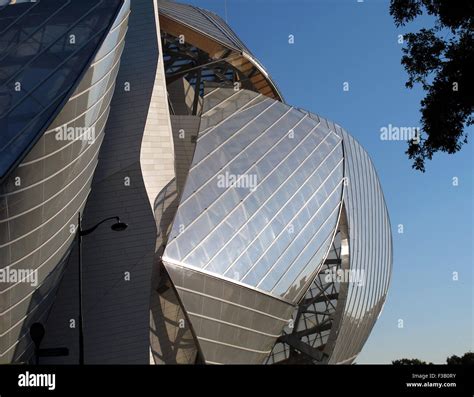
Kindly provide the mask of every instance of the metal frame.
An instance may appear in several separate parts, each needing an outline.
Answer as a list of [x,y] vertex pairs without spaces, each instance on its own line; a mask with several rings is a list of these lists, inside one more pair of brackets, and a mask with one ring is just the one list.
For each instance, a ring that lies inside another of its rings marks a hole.
[[[330,251],[316,277],[295,311],[293,318],[293,328],[286,327],[282,336],[278,338],[272,352],[267,359],[267,364],[327,364],[332,352],[337,335],[347,295],[347,282],[340,283],[335,280],[328,282],[325,279],[327,272],[334,274],[338,271],[349,269],[349,256],[345,253],[348,249],[342,250],[343,246],[348,247],[349,239],[344,205],[341,210],[338,226],[332,242]],[[284,358],[279,357],[284,353]]]
[[[218,59],[212,58],[210,54],[188,43],[180,43],[178,38],[162,30],[161,35],[163,51],[164,67],[167,86],[180,78],[185,78],[195,90],[191,115],[198,115],[198,104],[199,98],[204,96],[204,86],[211,86],[216,84],[220,87],[224,87],[233,88],[236,82],[240,83],[240,88],[258,92],[258,90],[250,80],[250,76],[257,72],[255,66],[250,75],[246,75],[229,62],[240,56],[230,50],[225,51]],[[175,114],[173,104],[170,102],[170,110],[171,114]]]

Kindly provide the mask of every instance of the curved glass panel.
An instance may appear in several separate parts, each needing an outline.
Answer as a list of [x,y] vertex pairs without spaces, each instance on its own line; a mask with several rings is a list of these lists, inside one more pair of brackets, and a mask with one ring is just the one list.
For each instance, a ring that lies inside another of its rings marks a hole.
[[347,184],[344,195],[344,204],[347,212],[349,236],[349,263],[352,274],[356,274],[358,282],[349,282],[347,299],[333,353],[330,359],[329,363],[349,363],[353,361],[364,345],[380,313],[387,294],[392,265],[392,243],[389,217],[381,187],[374,167],[367,153],[352,136],[336,125],[335,130],[344,139],[345,173],[347,180]]
[[[198,137],[194,157],[164,255],[164,260],[205,271],[289,301],[294,300],[311,281],[329,247],[336,226],[342,195],[343,165],[343,152],[340,137],[326,125],[309,117],[307,113],[268,98],[244,111],[237,110],[229,117],[225,111],[225,120]],[[206,96],[205,101],[225,103],[232,109],[238,97],[232,89],[222,88]],[[218,102],[214,100],[213,95],[218,96]]]
[[9,171],[20,161],[48,126],[76,87],[114,21],[122,0],[73,0],[69,1],[55,0],[43,0],[39,2],[16,4],[4,7],[0,16],[0,179],[4,178]]
[[167,16],[189,25],[195,28],[217,40],[229,47],[240,51],[244,51],[250,54],[250,51],[225,22],[217,15],[209,11],[194,6],[167,1],[159,0],[159,12]]

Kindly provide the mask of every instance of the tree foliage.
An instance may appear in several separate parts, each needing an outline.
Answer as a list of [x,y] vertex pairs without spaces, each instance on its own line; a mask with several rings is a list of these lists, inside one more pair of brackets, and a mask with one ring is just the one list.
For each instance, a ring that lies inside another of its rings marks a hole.
[[[446,364],[451,365],[474,365],[474,352],[467,352],[460,357],[456,355],[452,355],[446,359]],[[411,359],[405,358],[394,360],[392,362],[393,365],[431,365],[434,363],[429,362],[429,363],[415,358]]]
[[406,153],[413,162],[413,168],[425,172],[425,160],[431,160],[434,153],[440,151],[452,154],[458,152],[468,139],[466,127],[473,124],[474,92],[474,80],[471,76],[474,69],[474,2],[470,0],[449,1],[445,0],[391,0],[390,12],[397,27],[405,25],[424,13],[433,16],[435,20],[433,27],[420,29],[417,33],[408,33],[403,37],[407,44],[403,49],[403,56],[401,62],[408,74],[407,88],[412,88],[416,84],[420,84],[426,93],[421,103],[421,135],[419,140],[409,141]]
[[474,354],[473,352],[470,352],[466,353],[461,357],[454,355],[453,355],[446,360],[448,365],[474,365]]
[[434,364],[432,363],[428,363],[424,361],[422,361],[418,359],[413,359],[403,358],[401,359],[400,359],[392,361],[392,364],[395,365],[423,365]]

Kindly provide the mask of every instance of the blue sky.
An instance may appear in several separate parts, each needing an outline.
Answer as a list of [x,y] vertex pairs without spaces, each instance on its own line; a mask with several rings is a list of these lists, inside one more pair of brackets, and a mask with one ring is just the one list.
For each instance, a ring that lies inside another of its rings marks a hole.
[[[471,143],[456,155],[437,154],[427,165],[426,174],[413,170],[405,154],[406,143],[380,140],[380,129],[385,126],[419,127],[419,103],[423,96],[421,88],[409,90],[404,87],[407,76],[400,62],[402,45],[398,43],[398,35],[431,23],[429,19],[423,17],[413,24],[397,30],[388,11],[389,2],[382,0],[336,0],[227,0],[227,15],[229,24],[265,67],[277,84],[289,104],[309,110],[335,121],[355,136],[370,154],[380,177],[391,219],[394,248],[394,259],[392,280],[387,301],[383,312],[357,361],[361,363],[388,363],[397,358],[412,357],[443,364],[447,356],[473,350],[473,220],[472,183],[473,157]],[[224,0],[187,0],[192,4],[211,10],[225,17]],[[397,233],[398,224],[403,224],[404,234]],[[294,35],[294,44],[288,44],[288,35]],[[343,91],[343,82],[349,82],[349,91]],[[459,280],[453,281],[453,272],[458,272]],[[398,319],[403,319],[404,327],[398,328]],[[458,186],[453,186],[453,177],[458,178]]]

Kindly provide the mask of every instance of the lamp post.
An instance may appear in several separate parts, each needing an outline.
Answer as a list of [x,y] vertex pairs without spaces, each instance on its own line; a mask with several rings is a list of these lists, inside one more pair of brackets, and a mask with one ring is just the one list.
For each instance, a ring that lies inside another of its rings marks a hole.
[[35,346],[35,364],[39,366],[39,357],[48,357],[69,356],[69,349],[65,347],[53,348],[41,349],[40,346],[45,334],[45,328],[40,322],[36,322],[31,325],[30,330],[30,336]]
[[115,216],[106,218],[99,222],[94,226],[88,229],[82,230],[81,225],[81,215],[79,211],[78,216],[77,238],[78,246],[78,279],[79,316],[78,320],[79,332],[79,364],[82,365],[84,364],[84,346],[83,323],[82,300],[82,237],[92,233],[98,228],[98,226],[107,221],[112,220],[117,221],[110,227],[114,231],[123,231],[129,226],[125,223],[121,222],[119,217]]

